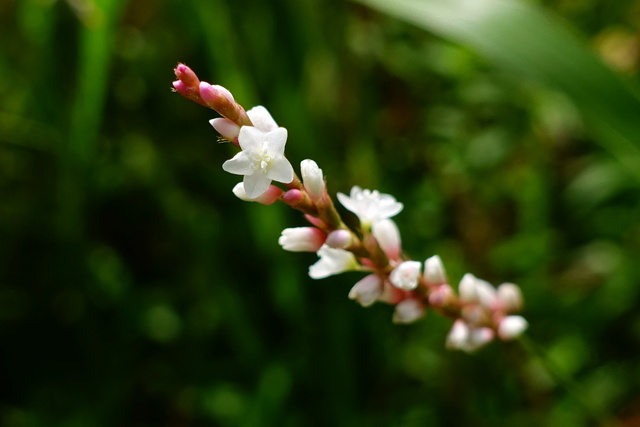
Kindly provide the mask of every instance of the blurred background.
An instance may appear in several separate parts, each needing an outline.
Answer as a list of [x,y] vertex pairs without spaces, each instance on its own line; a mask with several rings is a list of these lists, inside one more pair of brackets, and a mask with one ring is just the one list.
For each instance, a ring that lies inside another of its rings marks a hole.
[[[0,3],[0,425],[5,426],[523,426],[640,425],[640,180],[612,154],[568,95],[495,65],[475,50],[356,3],[337,0],[136,0],[5,0]],[[511,281],[523,287],[531,345],[495,342],[472,356],[443,349],[450,322],[431,313],[413,326],[392,325],[392,308],[381,304],[365,310],[347,299],[348,290],[362,275],[353,273],[316,281],[306,275],[316,255],[283,252],[276,242],[282,228],[306,225],[301,215],[282,206],[239,202],[231,192],[239,177],[224,173],[220,165],[234,154],[233,146],[219,144],[208,122],[216,114],[170,91],[174,66],[180,61],[192,67],[201,79],[226,86],[246,108],[263,104],[289,133],[287,154],[297,170],[300,161],[311,157],[323,168],[332,194],[357,185],[392,194],[406,206],[397,218],[407,252],[418,261],[439,253],[454,285],[468,271],[495,284]],[[640,1],[549,1],[536,4],[609,66],[630,87],[637,86],[640,57]],[[629,111],[629,126],[640,127],[640,111]]]

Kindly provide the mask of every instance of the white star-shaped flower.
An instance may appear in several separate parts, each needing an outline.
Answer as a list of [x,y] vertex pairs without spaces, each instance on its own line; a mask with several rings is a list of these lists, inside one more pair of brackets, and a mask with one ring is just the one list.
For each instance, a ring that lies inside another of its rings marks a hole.
[[239,144],[242,151],[223,164],[223,169],[231,174],[244,175],[243,183],[246,196],[251,199],[256,198],[266,191],[272,180],[284,183],[289,183],[293,180],[294,174],[292,166],[284,155],[284,149],[287,137],[287,129],[279,128],[266,132],[256,127],[250,126],[243,126],[240,130],[238,138]]
[[342,193],[336,193],[340,202],[344,207],[357,215],[363,227],[369,228],[374,222],[394,216],[400,212],[403,208],[403,204],[396,201],[393,196],[386,194],[382,194],[375,190],[362,189],[358,186],[353,186],[349,196]]

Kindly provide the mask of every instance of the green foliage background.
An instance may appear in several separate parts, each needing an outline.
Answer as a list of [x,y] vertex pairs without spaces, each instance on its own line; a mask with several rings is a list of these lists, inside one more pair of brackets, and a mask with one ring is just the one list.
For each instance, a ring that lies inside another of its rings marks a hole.
[[[620,116],[610,135],[640,133],[640,111],[612,114],[619,105],[634,105],[640,59],[640,2],[595,0],[539,2],[532,10],[555,17],[535,29],[546,35],[566,26],[587,54],[603,58],[624,83],[610,92],[610,78],[584,79],[593,69],[575,68],[576,90],[604,94],[599,115],[535,73],[569,52],[558,42],[556,59],[537,55],[554,38],[520,41],[508,24],[497,35],[512,40],[512,58],[531,52],[531,71],[510,67],[481,49],[481,33],[462,40],[436,27],[432,33],[359,4],[334,0],[287,0],[227,2],[220,0],[9,0],[0,3],[0,413],[0,425],[11,426],[498,426],[637,425],[640,421],[640,263],[640,182],[634,170],[638,140],[612,146],[598,119]],[[412,326],[391,325],[391,308],[380,304],[365,310],[345,298],[358,273],[315,281],[306,274],[316,255],[285,253],[276,243],[282,228],[305,225],[301,216],[283,207],[239,202],[230,191],[239,178],[224,173],[219,165],[234,153],[231,146],[218,144],[208,121],[215,114],[170,92],[176,62],[186,62],[205,80],[226,86],[246,108],[262,103],[289,132],[287,154],[296,167],[301,159],[312,158],[323,168],[331,192],[346,191],[354,184],[392,194],[406,205],[397,219],[407,252],[417,260],[439,253],[454,285],[467,270],[496,284],[509,280],[520,285],[525,295],[530,343],[495,343],[471,356],[442,348],[450,322],[432,314]],[[566,82],[574,82],[570,71],[561,74]]]

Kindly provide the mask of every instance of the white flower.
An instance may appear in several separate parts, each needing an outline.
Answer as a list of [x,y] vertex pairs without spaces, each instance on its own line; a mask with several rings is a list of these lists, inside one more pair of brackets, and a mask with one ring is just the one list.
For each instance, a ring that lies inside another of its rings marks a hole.
[[326,233],[315,227],[297,227],[295,228],[288,228],[283,230],[279,239],[278,242],[282,247],[285,250],[296,252],[317,252],[322,246],[326,238]]
[[355,300],[364,307],[367,307],[371,305],[382,295],[384,288],[382,279],[378,276],[374,274],[370,274],[359,281],[353,286],[349,293],[349,299]]
[[414,290],[418,285],[418,281],[420,274],[421,263],[417,261],[404,261],[392,271],[389,278],[392,284],[398,288],[404,290]]
[[383,219],[373,223],[372,228],[372,234],[376,239],[380,247],[389,258],[395,260],[399,259],[401,251],[401,237],[397,226],[393,220],[389,219]]
[[423,316],[425,312],[424,305],[419,301],[415,299],[405,299],[397,304],[394,311],[393,318],[393,323],[401,323],[406,324],[411,323],[417,320]]
[[502,340],[510,340],[514,339],[518,337],[526,330],[528,326],[528,322],[522,316],[514,315],[510,315],[512,316],[507,316],[501,320],[498,329],[498,334]]
[[355,257],[351,252],[341,249],[332,248],[324,244],[318,251],[317,253],[320,258],[316,263],[310,266],[309,271],[309,276],[314,279],[319,279],[343,272],[352,270],[356,270],[359,266]]
[[438,255],[435,255],[425,260],[424,265],[424,272],[423,276],[425,281],[430,285],[439,285],[443,284],[447,282],[446,277],[445,271],[441,260]]
[[397,202],[393,196],[386,194],[382,194],[375,190],[362,189],[358,186],[353,186],[349,196],[342,193],[336,193],[340,202],[344,207],[357,215],[363,227],[368,228],[376,221],[391,217],[399,213],[403,208],[402,203]]
[[313,202],[318,202],[324,195],[326,187],[324,180],[323,173],[315,161],[308,159],[301,161],[301,173],[305,189]]
[[292,182],[294,175],[293,168],[284,155],[284,149],[287,137],[287,130],[283,128],[277,128],[269,132],[265,132],[256,127],[244,126],[240,130],[238,138],[242,151],[223,164],[223,170],[233,174],[244,175],[243,183],[246,196],[250,199],[256,198],[266,191],[272,180],[284,183]]

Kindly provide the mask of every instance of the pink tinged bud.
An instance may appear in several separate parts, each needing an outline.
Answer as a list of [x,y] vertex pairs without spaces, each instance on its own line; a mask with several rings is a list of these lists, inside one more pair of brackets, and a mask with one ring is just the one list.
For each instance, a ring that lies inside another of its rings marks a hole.
[[225,88],[218,85],[214,85],[204,82],[200,82],[199,87],[200,96],[202,100],[206,105],[219,113],[223,116],[235,122],[238,119],[239,111],[238,107],[231,93]]
[[445,271],[441,260],[438,255],[435,255],[425,260],[424,265],[424,279],[427,284],[433,286],[441,285],[447,282],[446,277]]
[[528,322],[521,316],[515,315],[511,315],[503,318],[498,327],[498,336],[503,340],[512,340],[518,337],[526,330],[528,326]]
[[413,290],[417,288],[420,274],[421,263],[416,261],[405,261],[396,267],[390,274],[390,280],[393,285],[402,290]]
[[401,249],[401,239],[399,230],[394,221],[390,219],[383,219],[372,223],[372,233],[380,246],[389,259],[396,260],[400,259]]
[[455,297],[453,289],[447,284],[443,284],[434,288],[429,295],[429,304],[435,307],[442,307],[450,304],[455,301]]
[[282,231],[281,235],[278,242],[282,247],[285,250],[296,252],[317,252],[322,246],[326,238],[326,234],[322,231],[314,227],[299,227],[295,228],[288,228]]
[[406,324],[411,323],[423,317],[425,313],[425,309],[423,304],[419,301],[415,299],[405,299],[397,304],[394,311],[393,318],[393,323],[399,323]]
[[[305,218],[313,225],[319,228],[324,229],[328,228],[328,225],[322,220],[318,218],[308,214],[304,214]],[[290,190],[293,191],[298,191],[299,193],[299,190]]]
[[487,282],[477,278],[471,274],[467,273],[462,279],[459,285],[460,300],[464,303],[478,303],[487,309],[492,309],[495,307],[497,300],[497,295],[495,289]]
[[483,327],[477,328],[469,327],[463,320],[459,319],[454,322],[454,323],[447,337],[446,344],[447,348],[462,350],[468,352],[473,352],[486,344],[492,340],[494,336],[493,331],[489,328]]
[[393,286],[386,280],[383,284],[383,291],[378,300],[385,303],[393,305],[397,304],[405,299],[406,292],[397,288]]
[[375,274],[370,274],[362,279],[353,286],[348,295],[349,299],[354,300],[364,307],[367,307],[373,304],[382,295],[384,287],[383,286],[383,280]]
[[237,197],[242,200],[245,201],[257,202],[266,205],[270,205],[279,200],[282,195],[284,191],[278,187],[271,184],[264,193],[255,198],[249,198],[245,191],[244,184],[239,182],[232,190],[234,194]]
[[507,313],[512,313],[520,311],[522,307],[522,303],[523,299],[520,289],[517,285],[510,283],[504,283],[497,288],[497,297],[502,310]]
[[304,196],[301,191],[296,189],[294,189],[286,191],[282,197],[283,202],[291,206],[296,206],[304,200]]
[[224,118],[214,118],[209,122],[220,135],[224,138],[228,140],[232,141],[237,139],[240,131],[240,126],[234,122],[228,119]]
[[301,173],[304,187],[308,194],[311,200],[315,203],[319,202],[323,197],[326,191],[326,187],[322,171],[318,166],[315,161],[308,159],[301,161]]
[[196,74],[189,67],[184,64],[178,64],[175,70],[174,70],[176,77],[186,85],[190,87],[197,87],[200,82]]
[[343,249],[349,247],[353,241],[352,234],[349,230],[340,229],[339,230],[335,230],[329,233],[326,240],[327,245],[333,248],[338,248]]
[[189,89],[187,85],[182,81],[181,80],[177,80],[172,83],[175,90],[182,95],[186,97],[188,97],[188,93]]

